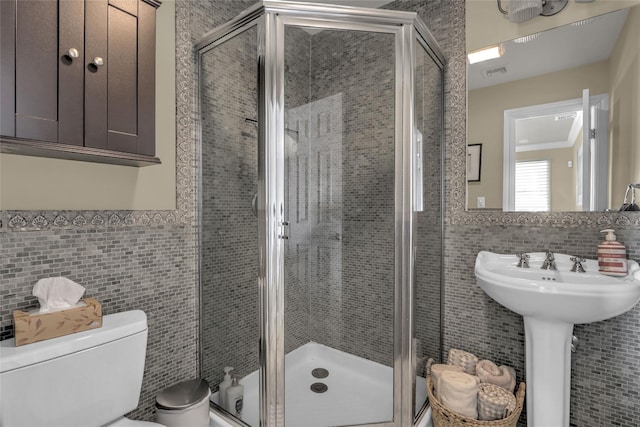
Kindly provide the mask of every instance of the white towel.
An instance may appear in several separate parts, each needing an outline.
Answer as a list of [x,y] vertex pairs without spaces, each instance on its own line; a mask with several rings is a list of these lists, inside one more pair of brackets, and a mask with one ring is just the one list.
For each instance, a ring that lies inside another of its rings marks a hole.
[[445,371],[441,373],[437,387],[440,394],[440,402],[449,409],[466,417],[474,419],[478,419],[478,387],[479,381],[478,377],[461,372],[449,371]]
[[434,394],[436,398],[440,400],[440,398],[437,385],[442,373],[446,371],[463,372],[463,368],[459,366],[454,365],[442,364],[434,364],[430,366],[430,371],[432,379],[432,383],[434,387]]
[[471,353],[458,349],[450,349],[448,356],[447,364],[452,365],[460,366],[463,368],[464,372],[470,375],[476,375],[476,365],[478,362],[478,357]]
[[516,409],[516,399],[514,395],[504,388],[493,384],[481,383],[478,388],[478,419],[490,421],[502,419],[510,415]]
[[480,360],[476,366],[476,374],[480,379],[481,383],[488,383],[497,385],[507,390],[511,393],[513,393],[516,385],[516,379],[515,370],[512,368],[504,365],[499,367],[489,360]]

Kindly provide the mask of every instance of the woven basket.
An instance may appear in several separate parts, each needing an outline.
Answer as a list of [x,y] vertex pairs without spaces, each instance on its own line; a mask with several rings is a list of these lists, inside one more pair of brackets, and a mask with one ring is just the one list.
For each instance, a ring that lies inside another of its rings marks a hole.
[[514,412],[504,419],[491,421],[483,421],[465,417],[455,412],[450,410],[441,404],[436,398],[433,393],[433,386],[431,376],[429,373],[426,378],[428,395],[431,408],[434,427],[516,427],[519,418],[523,408],[525,395],[525,382],[520,383],[516,395],[516,408]]

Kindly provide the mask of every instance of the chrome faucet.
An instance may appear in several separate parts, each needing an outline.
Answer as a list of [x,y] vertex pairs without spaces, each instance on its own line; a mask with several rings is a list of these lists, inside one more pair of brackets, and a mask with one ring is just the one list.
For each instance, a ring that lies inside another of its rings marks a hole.
[[586,261],[586,260],[587,259],[575,256],[570,258],[570,260],[574,263],[572,268],[571,269],[572,272],[576,272],[583,273],[585,272],[585,267],[581,264]]
[[529,263],[528,261],[530,257],[531,256],[525,253],[517,253],[516,255],[520,258],[518,262],[517,267],[522,268],[529,268]]
[[552,270],[557,270],[554,254],[549,250],[547,250],[546,253],[546,257],[541,267],[541,269]]

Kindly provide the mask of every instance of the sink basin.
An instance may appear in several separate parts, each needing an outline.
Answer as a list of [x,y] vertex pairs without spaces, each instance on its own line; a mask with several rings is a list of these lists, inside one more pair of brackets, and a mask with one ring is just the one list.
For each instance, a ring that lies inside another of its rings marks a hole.
[[640,299],[640,268],[635,261],[627,260],[628,274],[624,277],[613,277],[599,274],[597,260],[588,260],[583,263],[586,273],[570,272],[573,264],[569,255],[555,254],[557,270],[544,270],[540,268],[545,260],[545,253],[530,253],[529,268],[517,267],[518,259],[517,255],[505,255],[482,251],[476,258],[475,272],[478,285],[495,301],[524,317],[526,354],[527,406],[527,427],[569,427],[570,395],[571,349],[574,324],[596,322],[617,316],[633,308]]
[[553,320],[572,324],[589,323],[608,319],[624,313],[637,304],[640,299],[640,268],[635,261],[628,260],[628,275],[624,277],[613,277],[599,274],[597,260],[588,260],[584,263],[585,273],[571,272],[572,262],[569,255],[555,254],[557,270],[544,270],[540,268],[545,258],[545,253],[531,253],[529,261],[530,268],[517,268],[518,259],[517,255],[504,255],[483,251],[477,256],[475,270],[478,285],[493,299],[505,307],[521,315],[546,320]]

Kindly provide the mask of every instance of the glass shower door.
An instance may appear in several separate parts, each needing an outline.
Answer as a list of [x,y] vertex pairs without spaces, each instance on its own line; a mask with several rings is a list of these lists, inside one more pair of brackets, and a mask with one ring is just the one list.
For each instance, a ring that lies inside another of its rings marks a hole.
[[284,246],[284,276],[285,426],[294,427],[387,423],[394,421],[394,309],[397,296],[394,277],[396,97],[395,66],[395,34],[370,31],[307,27],[293,24],[284,26],[284,206],[288,231]]
[[442,193],[443,88],[442,71],[418,38],[416,45],[415,82],[414,93],[416,140],[416,192],[414,209],[416,213],[416,230],[417,238],[415,274],[416,273],[413,342],[416,361],[415,410],[416,416],[427,400],[426,381],[426,362],[431,358],[439,362],[442,351],[441,329],[442,319],[441,304],[443,221],[441,213],[443,200]]
[[224,39],[200,55],[199,83],[201,126],[201,248],[200,269],[201,299],[201,374],[209,383],[214,394],[212,401],[232,414],[236,413],[223,400],[218,388],[225,366],[234,367],[232,374],[242,381],[245,391],[241,419],[250,426],[257,427],[259,423],[259,370],[260,363],[257,344],[260,332],[258,315],[260,294],[256,283],[258,251],[257,219],[251,203],[256,193],[258,174],[257,77],[255,64],[257,56],[258,31],[255,25],[231,38]]

